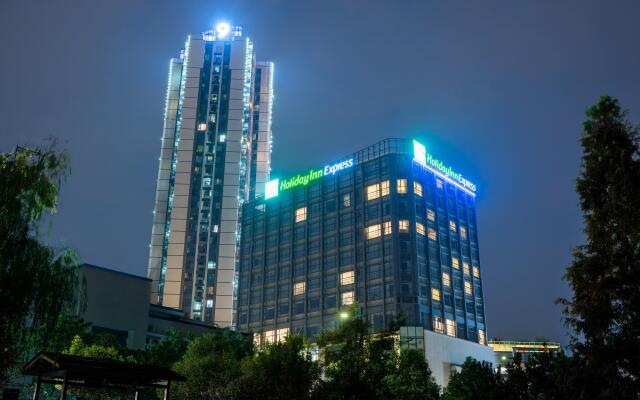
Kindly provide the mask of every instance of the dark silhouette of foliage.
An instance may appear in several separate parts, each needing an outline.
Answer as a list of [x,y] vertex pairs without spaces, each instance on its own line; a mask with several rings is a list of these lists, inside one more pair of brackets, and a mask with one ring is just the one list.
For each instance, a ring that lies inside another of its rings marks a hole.
[[182,359],[174,365],[174,370],[186,376],[188,381],[181,383],[177,383],[172,393],[172,398],[179,399],[201,399],[206,400],[227,399],[232,396],[235,381],[242,377],[242,360],[246,357],[251,355],[253,351],[251,338],[225,328],[218,333],[208,333],[196,338],[189,343],[187,350]]
[[467,358],[459,371],[454,372],[451,377],[442,397],[447,400],[485,400],[502,399],[502,378],[499,372],[494,370],[492,364],[485,362],[481,362],[471,358]]
[[311,353],[305,344],[302,336],[293,335],[287,337],[284,342],[268,344],[251,358],[246,358],[243,363],[243,377],[237,381],[233,392],[233,398],[239,400],[249,399],[264,400],[289,399],[306,399],[310,398],[313,385],[317,383],[319,376],[319,366],[311,360]]
[[76,258],[73,252],[66,250],[57,251],[41,243],[38,238],[39,223],[45,213],[55,213],[60,184],[68,172],[68,158],[65,152],[57,152],[53,144],[47,149],[34,149],[18,148],[12,153],[0,153],[0,300],[0,378],[0,384],[11,376],[11,371],[39,350],[59,346],[58,337],[54,333],[61,315],[69,312],[75,301],[76,269]]
[[[317,341],[320,351],[321,364],[324,371],[324,379],[318,383],[315,393],[316,398],[325,399],[379,399],[402,398],[438,398],[437,394],[439,390],[432,377],[422,353],[411,351],[398,352],[394,336],[395,332],[386,331],[370,334],[370,325],[360,312],[360,306],[356,304],[349,309],[348,317],[343,319],[337,329],[322,332]],[[420,397],[424,395],[437,397]]]
[[573,333],[572,348],[583,375],[589,377],[584,387],[576,388],[576,398],[592,398],[613,399],[637,397],[640,392],[640,268],[640,151],[638,145],[638,131],[632,128],[617,100],[610,97],[602,97],[597,104],[587,110],[587,119],[583,124],[584,133],[581,140],[583,148],[582,164],[576,187],[584,216],[586,244],[576,247],[572,264],[567,268],[565,277],[574,292],[572,298],[559,300],[565,307],[565,318]]
[[402,349],[399,353],[394,353],[395,357],[391,371],[383,378],[379,392],[380,398],[387,399],[420,400],[431,400],[440,398],[440,389],[432,375],[429,367],[422,351],[412,349],[406,350]]
[[187,350],[191,337],[186,337],[174,328],[170,328],[164,335],[162,339],[148,343],[142,356],[142,361],[147,364],[155,365],[167,368],[172,368],[175,363],[182,359]]

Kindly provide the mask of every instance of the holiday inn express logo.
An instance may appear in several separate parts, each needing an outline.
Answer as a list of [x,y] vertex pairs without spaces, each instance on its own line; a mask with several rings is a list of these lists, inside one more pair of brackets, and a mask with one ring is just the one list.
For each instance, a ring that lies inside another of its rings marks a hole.
[[432,167],[445,176],[453,180],[472,192],[476,192],[476,185],[464,178],[463,175],[453,170],[453,169],[434,157],[426,151],[426,147],[418,141],[414,140],[413,139],[414,160],[422,165]]
[[321,169],[313,169],[305,174],[300,174],[288,179],[281,181],[276,179],[269,181],[265,184],[265,199],[276,197],[279,193],[281,191],[287,190],[295,187],[308,185],[309,183],[326,175],[334,175],[338,172],[354,165],[353,158],[338,163],[327,165]]
[[[327,165],[320,169],[312,169],[305,173],[297,175],[291,178],[282,180],[278,179],[274,179],[266,183],[264,195],[266,200],[278,196],[280,192],[294,188],[306,186],[310,183],[323,177],[329,175],[334,175],[343,170],[353,167],[354,163],[354,159],[350,158],[343,161]],[[413,153],[415,161],[433,171],[438,175],[473,194],[476,190],[476,185],[464,178],[462,174],[456,171],[451,167],[445,164],[428,153],[425,146],[416,140],[413,140]]]

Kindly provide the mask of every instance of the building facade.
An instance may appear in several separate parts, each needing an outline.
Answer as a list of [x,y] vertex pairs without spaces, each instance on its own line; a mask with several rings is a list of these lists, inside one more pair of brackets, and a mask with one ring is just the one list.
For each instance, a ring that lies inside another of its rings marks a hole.
[[[76,309],[76,314],[90,324],[89,330],[94,333],[107,333],[111,335],[124,346],[134,349],[143,349],[148,342],[162,339],[170,329],[174,329],[186,337],[197,337],[205,333],[217,332],[218,328],[208,323],[191,319],[182,310],[150,304],[149,299],[152,284],[151,279],[89,264],[82,264],[79,268],[77,294],[79,299]],[[112,295],[117,292],[117,296]]]
[[243,331],[259,332],[263,341],[277,340],[289,333],[303,333],[311,337],[323,329],[334,327],[341,311],[357,302],[375,330],[383,328],[402,311],[408,326],[418,326],[441,335],[486,345],[486,328],[476,218],[475,185],[433,156],[419,142],[401,139],[388,139],[334,162],[288,179],[274,179],[266,184],[265,195],[243,204],[238,299],[238,328]]
[[544,352],[555,352],[560,351],[561,347],[559,343],[555,342],[535,341],[497,341],[493,340],[488,343],[495,353],[495,364],[505,366],[513,362],[517,357],[523,363],[527,363],[531,355]]
[[271,123],[273,91],[273,63],[256,61],[252,40],[243,36],[241,28],[222,23],[217,25],[214,30],[189,36],[180,57],[170,61],[162,140],[148,269],[148,276],[152,280],[151,303],[181,310],[190,318],[229,327],[233,323],[240,206],[245,201],[261,193],[269,176],[271,149]]

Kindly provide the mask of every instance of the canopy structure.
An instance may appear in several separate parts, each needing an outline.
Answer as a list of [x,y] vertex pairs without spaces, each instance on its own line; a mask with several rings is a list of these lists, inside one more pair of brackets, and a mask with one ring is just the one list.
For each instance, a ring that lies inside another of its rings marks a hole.
[[60,399],[65,400],[68,387],[73,386],[101,388],[109,389],[110,388],[129,387],[135,390],[135,400],[139,399],[139,388],[159,388],[164,389],[164,398],[168,400],[170,381],[186,381],[185,377],[169,369],[155,366],[63,354],[47,352],[41,352],[23,367],[22,374],[37,377],[33,395],[34,400],[39,398],[41,384],[48,383],[62,385]]

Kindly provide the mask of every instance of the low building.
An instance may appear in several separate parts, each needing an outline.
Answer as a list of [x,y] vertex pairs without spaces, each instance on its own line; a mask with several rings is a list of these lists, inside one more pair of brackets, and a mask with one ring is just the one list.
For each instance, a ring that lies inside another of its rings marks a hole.
[[470,357],[480,361],[484,361],[492,363],[495,357],[491,347],[470,341],[436,333],[428,329],[421,327],[401,327],[399,336],[400,340],[400,348],[407,349],[416,349],[423,352],[437,384],[442,387],[446,387],[453,372],[459,371],[467,357]]
[[79,287],[80,299],[77,309],[77,314],[90,324],[90,332],[99,333],[104,332],[113,335],[122,344],[133,349],[142,349],[148,341],[160,339],[172,327],[186,336],[199,336],[205,333],[215,331],[219,329],[210,324],[191,320],[186,316],[184,311],[152,304],[148,304],[151,291],[151,279],[90,264],[84,264],[79,267]]
[[512,362],[516,355],[520,355],[521,361],[525,363],[529,360],[529,357],[533,354],[544,352],[555,352],[559,351],[561,347],[559,343],[554,342],[534,341],[489,341],[489,345],[493,350],[495,354],[495,364],[504,366]]
[[187,316],[185,311],[168,307],[161,306],[154,304],[150,304],[148,319],[147,337],[147,341],[161,339],[169,329],[175,329],[186,337],[191,335],[195,337],[207,333],[212,332],[218,329],[210,323],[191,319]]
[[144,347],[146,342],[149,311],[149,301],[151,280],[145,277],[135,275],[88,264],[84,264],[79,267],[79,284],[82,289],[78,315],[91,324],[90,328],[93,333],[105,332],[113,335],[123,344],[130,348],[139,349]]

